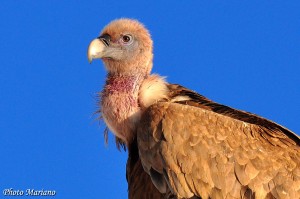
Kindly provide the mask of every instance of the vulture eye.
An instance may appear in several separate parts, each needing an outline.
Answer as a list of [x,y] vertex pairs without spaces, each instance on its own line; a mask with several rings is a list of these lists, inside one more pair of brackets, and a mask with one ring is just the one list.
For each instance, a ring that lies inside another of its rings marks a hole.
[[131,43],[132,39],[132,36],[130,35],[123,35],[121,39],[124,44],[127,44]]

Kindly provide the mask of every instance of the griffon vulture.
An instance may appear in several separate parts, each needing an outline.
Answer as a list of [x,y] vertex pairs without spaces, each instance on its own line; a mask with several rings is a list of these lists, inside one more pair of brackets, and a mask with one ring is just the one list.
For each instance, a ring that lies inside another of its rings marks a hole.
[[119,19],[112,22],[105,27],[99,36],[91,42],[88,48],[88,62],[99,58],[103,61],[107,71],[106,83],[100,95],[100,112],[108,128],[115,134],[117,143],[123,145],[128,148],[127,175],[129,194],[129,199],[193,198],[300,198],[300,140],[298,136],[286,128],[271,121],[250,113],[238,110],[216,103],[193,91],[179,85],[167,83],[164,78],[150,73],[153,64],[152,41],[149,33],[145,27],[136,20],[126,19]]

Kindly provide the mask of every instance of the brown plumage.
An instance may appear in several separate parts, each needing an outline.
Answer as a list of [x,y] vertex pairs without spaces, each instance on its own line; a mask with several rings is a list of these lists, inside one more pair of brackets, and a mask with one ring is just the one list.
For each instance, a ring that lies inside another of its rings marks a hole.
[[105,86],[102,92],[100,105],[103,118],[110,130],[116,135],[117,143],[123,144],[128,148],[127,175],[129,198],[133,199],[170,198],[300,198],[300,138],[289,130],[273,122],[253,114],[218,104],[198,94],[179,85],[169,84],[161,76],[149,74],[152,68],[152,41],[150,35],[143,25],[134,20],[126,19],[121,19],[112,22],[106,26],[98,38],[92,41],[88,50],[88,57],[89,61],[98,57],[102,59],[108,72]]

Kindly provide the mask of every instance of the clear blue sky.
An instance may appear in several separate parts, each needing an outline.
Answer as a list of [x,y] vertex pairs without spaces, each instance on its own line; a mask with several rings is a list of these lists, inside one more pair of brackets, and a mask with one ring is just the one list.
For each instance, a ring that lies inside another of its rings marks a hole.
[[45,189],[56,190],[57,194],[55,198],[71,199],[127,198],[127,185],[125,175],[125,168],[127,153],[117,151],[111,133],[109,137],[109,145],[105,148],[103,134],[104,125],[98,122],[93,114],[96,110],[96,94],[103,86],[105,75],[103,64],[98,60],[89,65],[86,56],[86,52],[89,42],[98,35],[102,28],[111,20],[122,17],[136,18],[141,21],[150,29],[154,42],[154,72],[168,77],[169,82],[178,83],[198,92],[220,103],[255,113],[281,124],[299,134],[300,104],[300,1],[295,1],[228,1],[193,1],[194,3],[168,1],[149,3],[138,1],[49,1],[7,1],[1,1],[0,12],[0,68],[0,153],[1,157],[0,170],[0,199],[4,188],[24,189]]

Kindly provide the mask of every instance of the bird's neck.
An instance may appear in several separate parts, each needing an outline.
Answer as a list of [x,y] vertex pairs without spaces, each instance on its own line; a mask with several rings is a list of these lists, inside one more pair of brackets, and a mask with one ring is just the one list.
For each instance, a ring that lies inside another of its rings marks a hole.
[[144,75],[134,75],[114,74],[108,74],[106,81],[105,90],[106,92],[113,93],[117,92],[120,93],[127,93],[130,95],[134,95],[137,93],[138,93],[139,88],[144,78],[145,78]]
[[139,97],[139,90],[142,83],[145,78],[143,74],[128,75],[122,74],[108,74],[105,86],[101,94],[101,110],[103,118],[111,131],[128,146],[132,141],[135,135],[136,125],[139,122],[141,113],[138,99]]
[[105,58],[107,59],[103,59],[105,67],[109,72],[108,76],[118,76],[116,77],[125,76],[123,77],[130,76],[137,76],[135,77],[141,76],[145,76],[146,74],[150,74],[150,72],[152,68],[152,58],[153,57],[149,58],[146,56],[144,57],[135,57],[130,60],[126,61],[122,61],[122,62],[111,59]]

